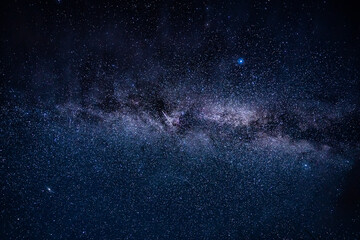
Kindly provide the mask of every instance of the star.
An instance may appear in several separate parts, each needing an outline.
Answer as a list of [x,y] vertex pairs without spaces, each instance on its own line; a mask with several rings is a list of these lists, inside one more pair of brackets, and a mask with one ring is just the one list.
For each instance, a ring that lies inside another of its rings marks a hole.
[[238,58],[237,61],[238,65],[243,65],[244,63],[244,59],[242,58]]

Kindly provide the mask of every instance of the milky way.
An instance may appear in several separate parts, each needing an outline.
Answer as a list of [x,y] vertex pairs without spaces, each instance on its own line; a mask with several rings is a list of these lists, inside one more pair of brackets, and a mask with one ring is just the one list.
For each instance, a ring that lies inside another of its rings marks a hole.
[[359,139],[360,129],[358,57],[360,53],[358,24],[351,8],[331,2],[314,3],[259,1],[179,3],[164,1],[115,3],[55,1],[44,3],[4,3],[1,44],[2,95],[1,114],[1,239],[319,239],[356,239],[360,237]]

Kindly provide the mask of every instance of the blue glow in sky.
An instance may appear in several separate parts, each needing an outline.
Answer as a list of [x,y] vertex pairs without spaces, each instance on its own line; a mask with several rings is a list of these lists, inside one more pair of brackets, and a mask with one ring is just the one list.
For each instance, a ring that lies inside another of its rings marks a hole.
[[237,61],[237,62],[239,65],[243,65],[244,63],[244,59],[243,58],[239,58]]

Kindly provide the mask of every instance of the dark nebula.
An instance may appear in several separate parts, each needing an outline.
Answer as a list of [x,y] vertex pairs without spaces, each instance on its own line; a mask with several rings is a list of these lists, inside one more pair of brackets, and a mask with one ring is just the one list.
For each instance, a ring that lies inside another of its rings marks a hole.
[[360,239],[360,32],[359,15],[354,1],[279,1],[275,0],[245,1],[90,1],[70,0],[28,1],[1,1],[1,86],[0,122],[1,144],[1,222],[0,239]]

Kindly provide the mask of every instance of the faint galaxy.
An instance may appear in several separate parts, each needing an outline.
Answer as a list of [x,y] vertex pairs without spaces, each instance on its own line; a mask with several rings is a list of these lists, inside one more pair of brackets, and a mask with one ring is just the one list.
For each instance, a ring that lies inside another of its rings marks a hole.
[[360,83],[359,79],[360,33],[359,16],[351,1],[193,1],[84,1],[55,0],[51,1],[5,1],[1,3],[1,124],[1,222],[0,239],[360,239],[360,108]]

